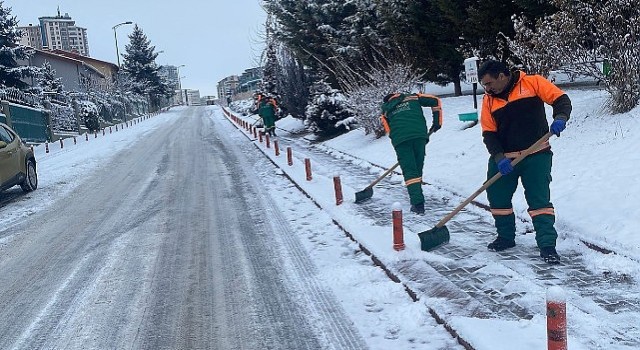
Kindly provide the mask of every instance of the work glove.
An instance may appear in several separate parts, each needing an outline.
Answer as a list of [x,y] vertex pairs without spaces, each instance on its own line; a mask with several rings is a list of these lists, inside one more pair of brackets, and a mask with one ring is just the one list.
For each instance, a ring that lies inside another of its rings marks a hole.
[[509,158],[504,158],[499,161],[498,160],[497,166],[500,172],[503,176],[507,175],[513,171],[514,169]]
[[430,128],[428,131],[430,133],[434,133],[440,129],[442,127],[438,124],[434,123]]
[[559,137],[561,132],[566,128],[566,120],[562,119],[555,119],[552,123],[550,127],[550,131],[554,134]]

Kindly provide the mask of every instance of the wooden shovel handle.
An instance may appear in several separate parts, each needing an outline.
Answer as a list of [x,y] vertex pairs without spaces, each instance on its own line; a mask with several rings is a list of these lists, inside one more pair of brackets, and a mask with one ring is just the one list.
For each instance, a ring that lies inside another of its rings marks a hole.
[[[473,200],[501,177],[502,175],[499,171],[495,175],[488,180],[474,193],[451,212],[436,224],[436,227],[439,228],[443,227],[448,221]],[[531,146],[525,150],[517,157],[510,162],[513,167],[530,154],[536,150],[553,135],[550,131],[544,135],[544,136]]]
[[367,188],[371,188],[374,186],[383,179],[396,168],[399,164],[400,163],[397,163],[391,167],[387,170],[379,177],[370,184]]
[[[399,164],[399,162],[398,162],[386,171],[379,177],[370,184],[367,188],[371,188],[374,186],[383,179],[396,168]],[[434,132],[430,131],[429,131],[427,135],[427,137],[431,135]]]

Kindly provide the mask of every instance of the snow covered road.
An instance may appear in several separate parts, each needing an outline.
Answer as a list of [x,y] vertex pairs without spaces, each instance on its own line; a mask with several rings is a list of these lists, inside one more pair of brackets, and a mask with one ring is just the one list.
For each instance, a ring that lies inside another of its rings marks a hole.
[[423,306],[407,296],[402,285],[390,281],[335,225],[284,176],[220,115],[213,116],[205,108],[179,108],[98,138],[78,139],[78,145],[51,145],[51,153],[45,154],[42,146],[35,149],[39,163],[40,189],[26,195],[13,188],[0,196],[0,349],[187,349],[202,348],[225,349],[410,349],[414,348],[453,349],[460,347],[426,312]]

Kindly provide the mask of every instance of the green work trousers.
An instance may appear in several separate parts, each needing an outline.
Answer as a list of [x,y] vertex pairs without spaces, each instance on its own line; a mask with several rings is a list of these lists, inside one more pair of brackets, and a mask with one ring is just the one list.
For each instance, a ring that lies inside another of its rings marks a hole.
[[[519,178],[522,183],[526,200],[536,234],[537,247],[556,247],[557,232],[554,227],[555,219],[553,212],[553,206],[550,200],[550,191],[549,186],[551,181],[552,151],[543,151],[528,156],[514,167],[514,171],[507,175],[502,177],[487,189],[487,195],[493,214],[498,235],[503,238],[511,240],[515,239],[515,216],[512,209],[512,198],[517,188]],[[488,163],[487,179],[492,177],[499,171],[492,156]],[[507,209],[511,209],[511,214],[507,213]],[[541,210],[547,212],[541,214]]]
[[408,182],[415,182],[406,186],[409,194],[411,204],[413,205],[425,202],[422,190],[422,176],[425,154],[425,147],[427,142],[427,138],[417,138],[404,141],[398,144],[394,147],[403,175],[406,184]]

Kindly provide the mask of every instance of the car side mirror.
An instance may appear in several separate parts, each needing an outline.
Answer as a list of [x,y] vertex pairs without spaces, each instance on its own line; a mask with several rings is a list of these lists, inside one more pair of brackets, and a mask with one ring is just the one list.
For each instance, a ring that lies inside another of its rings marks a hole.
[[0,141],[0,149],[2,149],[6,147],[7,147],[8,144],[4,141]]

